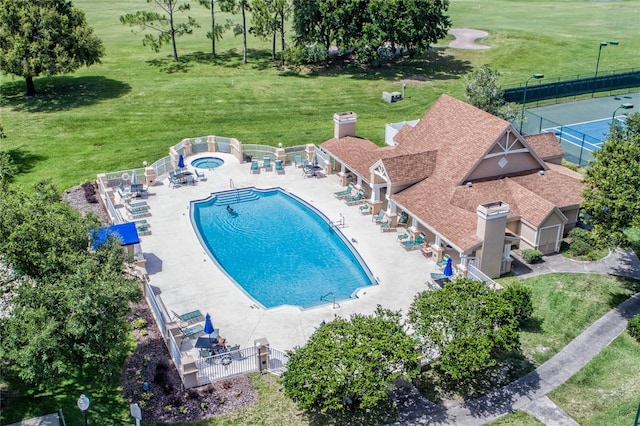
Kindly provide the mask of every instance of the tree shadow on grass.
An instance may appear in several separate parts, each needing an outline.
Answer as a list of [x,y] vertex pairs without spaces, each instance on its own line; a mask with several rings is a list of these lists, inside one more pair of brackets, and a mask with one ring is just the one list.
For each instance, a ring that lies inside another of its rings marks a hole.
[[0,85],[0,91],[3,95],[0,105],[17,111],[30,112],[42,112],[46,113],[64,111],[95,104],[104,100],[118,98],[129,92],[131,88],[130,84],[100,76],[85,76],[81,77],[65,76],[40,77],[34,81],[37,92],[36,96],[29,97],[25,96],[26,86],[24,80],[16,80]]
[[334,425],[373,425],[387,424],[395,422],[397,418],[397,411],[391,398],[386,398],[373,408],[364,410],[355,409],[332,413],[305,412],[308,422],[312,426],[318,426],[331,424]]
[[27,174],[34,170],[35,166],[41,161],[42,161],[46,158],[40,155],[34,154],[23,149],[18,147],[10,150],[6,151],[12,160],[14,165],[18,168],[18,174]]
[[335,57],[327,66],[315,68],[308,76],[314,77],[348,75],[352,78],[364,80],[384,80],[395,81],[399,80],[418,81],[425,81],[457,79],[472,69],[470,62],[457,59],[453,56],[445,53],[443,48],[432,48],[423,55],[414,59],[402,58],[381,62],[377,67],[365,67],[357,64],[345,57]]

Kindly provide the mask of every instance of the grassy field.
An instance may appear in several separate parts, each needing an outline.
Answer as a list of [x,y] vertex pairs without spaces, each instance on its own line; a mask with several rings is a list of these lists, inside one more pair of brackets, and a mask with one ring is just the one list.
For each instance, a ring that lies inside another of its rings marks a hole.
[[[141,36],[118,22],[119,15],[148,7],[145,1],[117,0],[109,2],[78,0],[75,4],[85,10],[88,20],[104,43],[107,51],[102,63],[66,76],[34,79],[41,96],[31,99],[24,98],[24,80],[4,75],[0,81],[2,115],[0,119],[8,138],[0,141],[1,149],[12,152],[20,167],[17,183],[29,186],[43,177],[50,177],[62,189],[95,177],[96,173],[140,166],[144,160],[152,162],[168,153],[168,147],[185,138],[212,134],[239,138],[242,142],[292,145],[321,142],[333,136],[332,114],[341,111],[354,111],[359,115],[357,134],[383,144],[385,123],[421,117],[442,92],[463,98],[463,75],[485,62],[502,73],[504,85],[523,82],[532,72],[543,72],[548,78],[591,72],[595,65],[600,40],[618,39],[621,43],[602,51],[600,70],[638,66],[632,32],[619,29],[632,27],[639,17],[640,1],[610,2],[565,1],[451,1],[450,13],[454,27],[475,27],[491,33],[483,42],[491,45],[493,49],[478,51],[448,49],[444,42],[423,58],[370,69],[348,66],[297,72],[277,69],[270,60],[270,42],[249,37],[249,64],[241,65],[241,38],[227,34],[217,47],[219,59],[209,59],[210,41],[206,38],[208,10],[194,4],[190,12],[204,27],[177,40],[181,64],[172,64],[169,46],[157,54],[141,45]],[[402,82],[407,83],[406,100],[393,104],[383,103],[380,92],[400,90]],[[219,23],[231,16],[218,15]]]

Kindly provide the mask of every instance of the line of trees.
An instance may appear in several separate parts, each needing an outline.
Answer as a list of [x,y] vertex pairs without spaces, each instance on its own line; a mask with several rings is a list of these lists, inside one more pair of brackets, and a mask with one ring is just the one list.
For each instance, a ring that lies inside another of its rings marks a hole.
[[[279,64],[284,66],[287,49],[285,44],[287,21],[292,18],[294,48],[289,56],[293,61],[312,62],[326,58],[329,48],[333,46],[344,52],[351,51],[360,63],[372,64],[383,58],[405,52],[412,58],[446,35],[451,23],[445,14],[449,5],[448,0],[348,0],[340,2],[328,0],[197,0],[198,4],[208,8],[211,13],[211,29],[206,33],[211,42],[211,57],[216,58],[216,44],[227,30],[243,37],[243,63],[247,62],[247,32],[263,39],[272,38],[272,59],[276,60],[276,39],[280,39]],[[0,0],[0,71],[25,78],[28,97],[37,94],[32,78],[42,75],[54,75],[72,72],[82,66],[90,66],[99,62],[104,53],[102,42],[87,23],[84,12],[66,0],[42,0],[36,3],[26,0]],[[191,16],[181,19],[182,14],[192,9],[189,0],[145,0],[154,10],[142,10],[120,16],[120,22],[144,33],[142,43],[158,53],[165,44],[171,44],[174,62],[179,60],[176,38],[191,33],[201,25]],[[241,15],[241,23],[234,24],[229,18],[225,23],[216,22],[216,7],[223,12]],[[318,46],[323,46],[324,54],[318,54]]]

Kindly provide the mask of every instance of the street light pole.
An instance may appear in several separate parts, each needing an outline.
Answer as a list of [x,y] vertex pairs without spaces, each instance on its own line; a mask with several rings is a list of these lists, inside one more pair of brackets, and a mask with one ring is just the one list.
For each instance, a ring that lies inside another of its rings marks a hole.
[[83,394],[81,394],[77,402],[77,406],[81,411],[83,415],[84,422],[84,426],[87,426],[87,411],[90,405],[90,401],[88,397],[87,397]]
[[614,124],[616,113],[619,109],[631,109],[635,106],[633,104],[629,103],[624,103],[622,104],[614,110],[612,117],[612,124]]
[[528,83],[532,78],[539,79],[543,79],[545,75],[536,73],[532,75],[526,80],[524,89],[523,94],[522,109],[521,116],[520,120],[519,133],[522,133],[522,129],[523,125],[524,115],[526,100],[526,95]]
[[617,41],[613,40],[606,42],[604,41],[599,43],[599,50],[598,54],[597,61],[594,78],[594,84],[592,93],[592,97],[594,97],[594,94],[596,89],[598,72],[599,66],[600,58],[602,47],[609,45],[617,45],[620,43]]

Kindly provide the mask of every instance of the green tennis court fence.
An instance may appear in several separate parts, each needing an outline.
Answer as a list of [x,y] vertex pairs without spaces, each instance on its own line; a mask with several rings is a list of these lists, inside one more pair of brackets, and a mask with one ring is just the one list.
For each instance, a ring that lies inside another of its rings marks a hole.
[[523,130],[522,134],[532,134],[541,133],[544,129],[557,128],[558,130],[554,132],[558,137],[565,154],[564,156],[565,160],[581,166],[587,165],[593,158],[593,138],[586,134],[572,129],[568,131],[569,137],[564,138],[564,128],[569,124],[562,124],[543,117],[528,110],[525,112],[526,118],[523,124]]
[[[640,87],[640,69],[635,68],[625,70],[605,72],[601,72],[596,79],[592,74],[560,77],[553,79],[548,78],[532,81],[526,87],[526,102],[533,102],[553,99],[557,100],[563,98],[588,94],[593,94],[597,92],[609,92],[613,91]],[[525,87],[522,83],[517,86],[504,89],[504,96],[505,101],[523,104]]]

